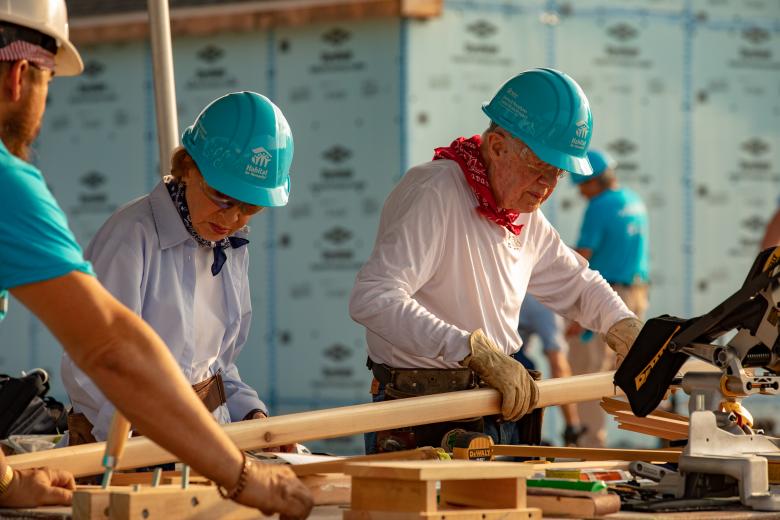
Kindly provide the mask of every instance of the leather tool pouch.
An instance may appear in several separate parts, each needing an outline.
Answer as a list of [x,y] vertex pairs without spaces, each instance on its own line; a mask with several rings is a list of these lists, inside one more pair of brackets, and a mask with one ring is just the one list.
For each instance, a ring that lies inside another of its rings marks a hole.
[[223,379],[220,372],[213,376],[192,386],[197,395],[207,408],[211,412],[226,402],[226,397]]

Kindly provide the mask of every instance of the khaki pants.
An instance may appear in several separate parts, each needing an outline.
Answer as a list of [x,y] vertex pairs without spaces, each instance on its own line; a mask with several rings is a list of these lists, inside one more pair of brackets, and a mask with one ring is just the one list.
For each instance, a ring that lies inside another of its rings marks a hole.
[[[569,342],[569,361],[574,375],[615,370],[615,354],[603,340],[600,334],[594,334],[589,341],[583,342],[580,335],[567,338]],[[578,446],[585,447],[604,447],[606,443],[606,415],[600,406],[600,401],[591,401],[577,404],[581,424],[587,428],[585,432],[578,440]],[[614,285],[613,288],[625,303],[630,310],[643,320],[648,304],[648,287],[644,283],[630,286]]]

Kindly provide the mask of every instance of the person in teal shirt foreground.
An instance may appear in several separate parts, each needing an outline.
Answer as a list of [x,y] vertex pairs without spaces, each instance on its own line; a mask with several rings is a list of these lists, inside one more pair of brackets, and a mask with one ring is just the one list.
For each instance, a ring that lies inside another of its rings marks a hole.
[[[57,203],[47,187],[40,171],[26,162],[45,110],[48,86],[55,72],[59,75],[78,75],[83,69],[83,61],[69,40],[65,0],[8,0],[0,4],[0,190],[3,230],[0,234],[0,294],[10,294],[31,310],[50,330],[78,366],[84,371],[139,431],[216,483],[224,496],[268,514],[279,513],[282,517],[305,518],[312,508],[311,494],[289,468],[265,467],[251,462],[221,429],[195,395],[160,337],[142,320],[108,293],[94,277]],[[14,470],[0,451],[0,507],[14,508],[70,503],[75,483],[69,472],[44,468]],[[240,156],[250,165],[252,152]],[[7,309],[7,295],[2,308]]]
[[[572,174],[572,179],[588,202],[576,247],[577,252],[590,261],[590,267],[601,274],[631,310],[643,321],[648,304],[648,217],[645,205],[637,193],[619,185],[615,171],[617,163],[608,153],[598,150],[589,150],[588,157],[594,171],[594,175],[587,177]],[[623,360],[606,346],[599,335],[584,332],[575,326],[569,329],[568,338],[570,346],[569,360],[574,374],[590,373],[611,370]],[[586,447],[603,447],[606,441],[605,414],[596,401],[578,404],[579,414],[586,432],[578,439],[578,445]]]

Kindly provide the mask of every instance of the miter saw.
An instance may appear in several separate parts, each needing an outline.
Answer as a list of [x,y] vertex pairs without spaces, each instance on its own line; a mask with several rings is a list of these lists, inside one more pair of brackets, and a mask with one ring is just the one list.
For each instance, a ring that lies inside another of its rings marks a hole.
[[[626,394],[635,416],[645,416],[658,406],[671,386],[679,384],[690,397],[689,438],[680,458],[677,472],[667,473],[658,484],[659,492],[680,499],[694,499],[737,496],[742,504],[757,510],[780,511],[780,486],[776,489],[769,483],[780,481],[771,471],[780,466],[780,438],[765,436],[761,430],[754,430],[752,418],[741,402],[745,397],[756,394],[777,395],[780,391],[780,247],[765,250],[759,254],[741,288],[708,314],[687,320],[665,315],[647,321],[613,380]],[[721,370],[708,372],[688,372],[680,379],[675,379],[678,371],[690,356],[712,364]],[[724,346],[713,343],[734,329],[738,332]]]

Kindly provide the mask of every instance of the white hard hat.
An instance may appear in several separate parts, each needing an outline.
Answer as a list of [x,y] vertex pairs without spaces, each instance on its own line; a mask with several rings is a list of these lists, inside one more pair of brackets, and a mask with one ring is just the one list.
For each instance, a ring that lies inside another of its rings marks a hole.
[[80,74],[84,68],[82,60],[74,45],[69,40],[69,34],[66,4],[64,0],[0,0],[0,21],[8,22],[36,30],[55,39],[58,47],[55,59],[55,71],[58,76],[72,76]]

